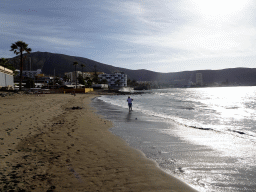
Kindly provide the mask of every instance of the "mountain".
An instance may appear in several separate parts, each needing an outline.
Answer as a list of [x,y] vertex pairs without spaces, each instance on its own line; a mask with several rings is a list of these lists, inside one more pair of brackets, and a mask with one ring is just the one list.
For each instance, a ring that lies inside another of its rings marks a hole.
[[[32,70],[42,69],[43,73],[49,75],[53,75],[55,70],[55,75],[63,76],[65,72],[75,71],[74,70],[73,62],[76,61],[80,64],[76,67],[78,71],[82,71],[81,64],[85,64],[84,71],[92,72],[95,71],[95,65],[97,71],[108,73],[118,72],[123,72],[128,75],[128,78],[143,81],[147,81],[154,78],[158,73],[146,70],[131,70],[123,68],[116,67],[109,65],[101,63],[85,58],[60,54],[51,53],[45,52],[35,52],[28,55],[24,54],[27,58],[24,65],[24,70],[30,70],[30,63],[29,58],[31,58],[31,66]],[[18,61],[19,57],[15,57],[9,59],[12,64],[19,70],[19,63]]]
[[[160,73],[142,69],[140,70],[133,70],[117,67],[110,65],[105,64],[85,58],[75,56],[71,56],[60,54],[44,52],[35,52],[28,55],[24,65],[24,70],[30,70],[30,63],[28,58],[31,58],[31,66],[32,70],[42,69],[43,73],[47,75],[53,75],[55,70],[55,74],[59,76],[64,76],[64,73],[67,72],[74,71],[73,61],[76,61],[80,64],[76,67],[78,71],[82,71],[81,64],[85,64],[84,71],[93,72],[95,69],[95,65],[97,71],[108,73],[119,72],[123,72],[127,75],[129,79],[139,81],[156,81],[160,83],[167,84],[178,85],[176,86],[188,85],[190,81],[196,82],[196,73],[202,73],[204,83],[211,84],[215,82],[220,83],[231,84],[252,85],[256,85],[256,68],[234,68],[218,70],[207,70],[187,71],[171,73]],[[18,57],[13,57],[15,58],[10,58],[10,62],[19,70]]]

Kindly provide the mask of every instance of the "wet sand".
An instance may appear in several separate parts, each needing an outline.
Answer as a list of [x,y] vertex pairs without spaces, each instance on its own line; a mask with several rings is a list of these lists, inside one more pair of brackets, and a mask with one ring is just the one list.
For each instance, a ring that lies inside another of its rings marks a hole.
[[58,94],[54,95],[18,95],[0,98],[0,170],[0,191],[62,191],[147,191],[195,191],[179,180],[165,173],[157,167],[155,163],[147,159],[138,151],[128,146],[123,140],[109,132],[108,129],[112,127],[112,123],[95,114],[93,109],[89,105],[92,98],[96,96],[92,94],[77,94],[75,98],[69,94]]

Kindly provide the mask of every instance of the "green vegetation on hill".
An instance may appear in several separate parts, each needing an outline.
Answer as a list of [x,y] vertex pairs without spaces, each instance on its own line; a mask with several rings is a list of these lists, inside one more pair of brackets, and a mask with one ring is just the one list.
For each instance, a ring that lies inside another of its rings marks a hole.
[[2,66],[13,71],[14,72],[15,71],[15,67],[11,64],[10,64],[8,59],[2,58],[0,60],[0,66]]

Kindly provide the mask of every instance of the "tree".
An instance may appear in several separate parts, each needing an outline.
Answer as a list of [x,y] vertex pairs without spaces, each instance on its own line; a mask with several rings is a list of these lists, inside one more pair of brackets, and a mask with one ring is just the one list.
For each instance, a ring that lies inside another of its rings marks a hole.
[[94,76],[97,76],[97,67],[98,66],[94,65]]
[[35,83],[33,79],[29,78],[28,80],[27,78],[26,87],[27,88],[35,88]]
[[9,60],[4,58],[1,58],[0,61],[0,65],[7,68],[8,63],[9,65]]
[[19,55],[20,55],[20,79],[19,90],[21,91],[22,82],[22,78],[23,64],[23,59],[26,59],[24,58],[23,57],[23,53],[24,51],[28,53],[28,54],[32,51],[31,48],[28,48],[28,44],[24,43],[26,42],[20,41],[18,41],[16,42],[11,45],[11,50],[9,51],[14,51],[14,54]]
[[63,79],[65,82],[70,80],[70,78],[66,75],[64,75]]
[[90,87],[92,86],[92,80],[88,80],[87,82],[87,86]]
[[100,82],[103,84],[108,84],[108,81],[105,79],[104,79]]
[[94,76],[92,80],[92,83],[93,81],[96,85],[97,84],[99,83],[99,79],[98,76]]
[[84,79],[83,68],[86,66],[84,64],[81,64],[82,70],[82,76]]
[[132,80],[128,79],[127,81],[127,85],[131,87],[139,86],[138,85],[138,84],[136,80]]
[[99,83],[99,80],[97,72],[97,67],[98,66],[94,65],[94,73],[92,81],[97,84]]
[[88,77],[85,78],[87,86],[87,87],[91,87],[92,83],[92,80]]
[[73,62],[74,67],[75,65],[75,70],[76,84],[76,90],[77,88],[77,80],[76,67],[78,64],[78,62],[76,60],[75,62]]
[[131,80],[129,78],[127,81],[127,86],[131,86]]
[[60,77],[58,76],[56,76],[55,80],[55,84],[62,85],[62,81]]
[[0,65],[8,69],[12,70],[15,75],[15,67],[9,63],[9,60],[4,58],[1,58],[0,61]]
[[138,86],[138,84],[136,80],[132,80],[132,82],[131,82],[134,87],[137,86]]
[[81,74],[78,76],[78,80],[79,84],[85,85],[85,82]]

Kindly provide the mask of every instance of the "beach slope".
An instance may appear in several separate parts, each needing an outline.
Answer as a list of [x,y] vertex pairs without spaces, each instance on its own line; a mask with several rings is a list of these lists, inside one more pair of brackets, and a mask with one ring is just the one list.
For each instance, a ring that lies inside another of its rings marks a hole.
[[136,191],[140,192],[145,191],[180,191],[184,192],[195,191],[189,186],[177,179],[165,173],[157,167],[155,163],[144,157],[142,153],[130,147],[121,139],[108,131],[113,124],[95,113],[94,109],[89,106],[91,99],[96,96],[92,94],[87,95],[83,94],[74,96],[67,94],[57,94],[55,95],[18,95],[6,97],[0,99],[0,114],[1,118],[0,127],[0,191],[59,191],[63,192],[78,191]]

